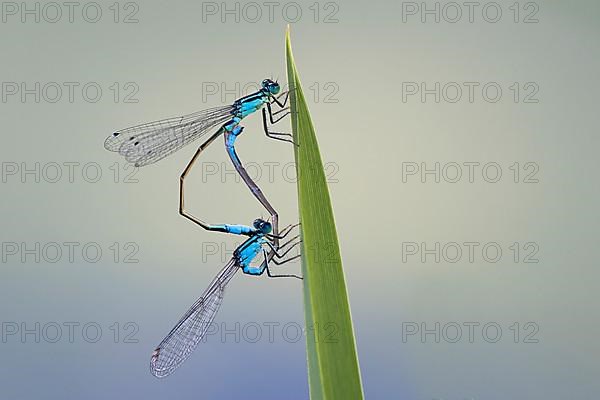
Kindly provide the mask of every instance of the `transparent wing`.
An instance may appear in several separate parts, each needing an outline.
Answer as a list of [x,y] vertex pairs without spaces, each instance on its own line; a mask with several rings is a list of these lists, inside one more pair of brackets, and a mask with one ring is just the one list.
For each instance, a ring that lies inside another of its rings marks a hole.
[[147,123],[128,128],[115,132],[106,139],[104,145],[107,150],[118,152],[129,162],[138,167],[154,163],[187,145],[215,127],[223,124],[232,118],[232,113],[235,107],[230,105],[210,109],[182,116]]
[[213,320],[222,302],[225,287],[240,268],[232,258],[223,268],[220,273],[216,276],[200,298],[191,307],[153,352],[150,363],[151,374],[159,378],[168,376],[180,365],[186,360],[202,339]]

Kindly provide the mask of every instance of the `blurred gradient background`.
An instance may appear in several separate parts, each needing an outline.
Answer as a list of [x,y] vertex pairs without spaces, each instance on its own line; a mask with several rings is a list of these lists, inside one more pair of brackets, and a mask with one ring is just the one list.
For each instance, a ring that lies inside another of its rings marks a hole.
[[[304,338],[297,338],[297,328],[304,325],[300,283],[239,275],[230,285],[216,322],[222,324],[174,375],[159,382],[148,373],[149,354],[224,264],[239,238],[205,232],[178,215],[178,177],[194,150],[193,145],[157,164],[132,172],[121,158],[104,150],[103,139],[115,129],[228,103],[252,90],[266,76],[285,81],[284,30],[290,22],[294,52],[328,172],[354,322],[365,394],[369,399],[589,399],[598,395],[599,321],[597,304],[598,178],[599,4],[593,1],[563,2],[558,1],[475,3],[472,16],[464,3],[375,1],[240,3],[202,2],[76,3],[70,22],[68,6],[43,3],[3,3],[0,35],[2,200],[0,206],[2,246],[0,380],[5,399],[214,398],[307,399],[308,393]],[[248,223],[265,212],[233,174],[220,140],[206,152],[190,177],[186,195],[188,210],[211,223]],[[286,224],[298,221],[292,148],[264,138],[259,115],[248,118],[237,150]],[[471,259],[466,243],[476,242]]]

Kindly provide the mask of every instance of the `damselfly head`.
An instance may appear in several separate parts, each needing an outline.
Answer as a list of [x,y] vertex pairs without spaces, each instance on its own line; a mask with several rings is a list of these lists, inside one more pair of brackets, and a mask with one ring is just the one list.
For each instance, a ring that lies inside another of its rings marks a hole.
[[272,231],[272,227],[271,223],[259,218],[259,219],[254,220],[253,224],[254,228],[261,232],[261,233],[266,234],[270,233]]
[[264,79],[261,84],[263,88],[264,89],[265,89],[271,94],[275,95],[279,93],[280,91],[280,86],[277,82],[270,79]]

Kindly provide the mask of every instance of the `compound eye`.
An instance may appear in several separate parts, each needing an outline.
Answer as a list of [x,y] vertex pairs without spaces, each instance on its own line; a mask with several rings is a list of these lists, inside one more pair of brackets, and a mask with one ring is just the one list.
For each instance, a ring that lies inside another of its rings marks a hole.
[[263,80],[261,84],[263,88],[265,88],[269,86],[270,81],[268,79],[264,79],[266,80]]
[[261,226],[261,230],[266,233],[270,233],[272,231],[272,227],[271,223],[264,221],[263,225]]

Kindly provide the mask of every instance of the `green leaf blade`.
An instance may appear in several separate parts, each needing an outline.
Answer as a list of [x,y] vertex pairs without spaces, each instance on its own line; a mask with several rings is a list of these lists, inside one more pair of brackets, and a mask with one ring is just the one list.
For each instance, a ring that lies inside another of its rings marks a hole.
[[333,212],[322,161],[314,129],[293,58],[290,38],[289,27],[286,36],[286,53],[288,82],[290,89],[290,103],[294,141],[300,145],[295,147],[295,156],[298,178],[298,199],[302,240],[302,268],[304,279],[304,289],[305,317],[307,329],[307,355],[310,396],[312,400],[322,399],[331,400],[363,399],[363,393],[353,328]]

